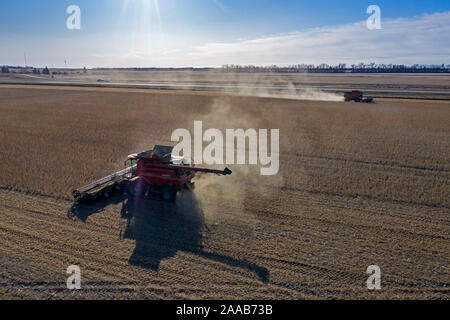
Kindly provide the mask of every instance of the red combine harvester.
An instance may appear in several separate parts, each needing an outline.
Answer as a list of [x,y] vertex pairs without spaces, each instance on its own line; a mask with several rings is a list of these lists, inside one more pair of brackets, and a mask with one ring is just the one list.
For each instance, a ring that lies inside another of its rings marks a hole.
[[362,92],[358,90],[355,90],[347,92],[344,93],[344,97],[346,102],[352,101],[356,102],[360,102],[369,103],[373,101],[373,99],[372,97],[368,97],[364,98],[363,96],[363,92]]
[[190,164],[189,160],[182,157],[176,157],[171,154],[174,147],[155,145],[154,149],[136,154],[129,155],[125,164],[127,168],[82,187],[77,189],[72,192],[75,201],[80,202],[88,201],[101,197],[108,197],[115,191],[128,191],[129,196],[138,197],[157,194],[167,201],[172,202],[176,200],[177,193],[182,190],[192,190],[194,186],[192,180],[197,172],[206,173],[211,173],[221,175],[228,175],[233,172],[227,168],[223,170],[218,170],[203,168],[197,168]]

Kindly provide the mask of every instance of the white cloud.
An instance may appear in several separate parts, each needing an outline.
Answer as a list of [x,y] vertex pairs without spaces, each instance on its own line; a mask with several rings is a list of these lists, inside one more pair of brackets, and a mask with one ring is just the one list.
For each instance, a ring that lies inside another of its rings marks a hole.
[[449,63],[450,51],[450,12],[427,14],[407,19],[403,18],[387,20],[382,20],[382,30],[367,30],[366,21],[332,27],[317,28],[285,34],[273,35],[254,39],[225,43],[208,43],[195,48],[188,55],[190,59],[208,65],[219,65],[227,63],[264,65],[271,64],[281,65],[303,63],[325,63],[334,64],[342,62],[347,64],[360,62],[393,63]]

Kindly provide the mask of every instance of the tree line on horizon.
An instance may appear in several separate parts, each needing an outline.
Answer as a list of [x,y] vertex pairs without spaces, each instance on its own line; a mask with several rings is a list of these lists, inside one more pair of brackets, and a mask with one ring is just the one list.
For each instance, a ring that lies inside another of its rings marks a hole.
[[346,64],[342,63],[335,65],[331,65],[324,63],[318,65],[310,64],[302,64],[292,65],[285,67],[281,67],[276,65],[266,66],[244,65],[244,66],[233,64],[228,65],[228,64],[222,66],[220,71],[227,72],[238,72],[255,73],[262,72],[305,73],[342,73],[346,72],[357,73],[418,73],[425,72],[429,73],[446,72],[450,72],[450,64],[431,65],[415,64],[409,66],[402,64],[383,64],[369,63],[367,64],[362,62],[358,64],[352,64],[348,66]]
[[[218,68],[210,67],[184,67],[180,68],[170,67],[141,67],[119,68],[93,68],[93,70],[112,70],[135,71],[214,71],[225,72],[248,73],[346,73],[437,73],[450,73],[450,64],[429,64],[431,65],[419,64],[408,65],[400,64],[389,64],[363,63],[347,65],[344,62],[336,65],[331,65],[324,63],[316,65],[314,64],[301,64],[285,66],[285,67],[276,65],[264,66],[249,65],[225,64]],[[37,74],[57,74],[60,72],[52,72],[46,67],[41,70],[37,68],[16,66],[1,66],[1,73],[10,73],[10,69],[20,72],[24,70],[28,73],[31,68],[31,72]],[[86,67],[83,67],[83,73],[87,73]]]
[[[69,74],[66,72],[62,72],[50,71],[50,70],[47,66],[41,69],[33,67],[25,66],[27,67],[15,66],[1,66],[1,73],[11,73],[10,69],[15,70],[16,70],[16,73],[24,73],[41,74],[41,73],[46,75],[55,74]],[[85,66],[83,69],[83,73],[87,73],[87,70]]]

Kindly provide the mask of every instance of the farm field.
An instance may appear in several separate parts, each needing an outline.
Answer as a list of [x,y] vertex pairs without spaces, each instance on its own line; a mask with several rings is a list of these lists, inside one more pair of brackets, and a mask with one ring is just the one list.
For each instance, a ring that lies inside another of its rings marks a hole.
[[367,73],[330,73],[326,74],[316,73],[245,73],[225,72],[216,70],[210,71],[154,71],[108,70],[90,70],[85,73],[81,70],[75,69],[56,69],[57,74],[51,76],[47,75],[17,74],[0,74],[0,84],[6,84],[72,86],[97,87],[138,88],[180,90],[211,91],[257,96],[278,95],[282,93],[289,95],[304,95],[303,99],[318,89],[328,92],[339,92],[340,96],[351,88],[361,90],[368,95],[380,98],[409,98],[438,100],[449,100],[450,76],[446,73],[429,74],[425,73],[383,73],[379,74]]
[[[0,298],[27,299],[192,299],[449,299],[450,263],[450,101],[379,99],[373,104],[231,96],[222,94],[129,89],[2,85],[0,92]],[[193,120],[202,120],[205,128],[280,128],[280,173],[275,176],[260,176],[256,166],[230,166],[234,173],[228,177],[199,177],[194,195],[183,195],[175,205],[153,200],[133,201],[121,196],[82,206],[73,206],[70,194],[73,189],[122,168],[128,154],[152,148],[154,144],[169,144],[172,131],[178,128],[193,129]],[[79,265],[82,272],[82,290],[73,292],[66,289],[66,268],[73,263]],[[380,266],[382,273],[382,290],[370,291],[366,288],[367,267],[374,264]],[[67,217],[67,211],[78,212],[76,217]]]

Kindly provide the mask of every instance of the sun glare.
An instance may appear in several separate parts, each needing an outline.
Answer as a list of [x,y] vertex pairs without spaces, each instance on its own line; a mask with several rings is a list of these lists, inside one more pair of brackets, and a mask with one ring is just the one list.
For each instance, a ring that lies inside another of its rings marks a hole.
[[163,27],[160,13],[159,0],[124,0],[122,4],[121,14],[118,24],[118,29],[121,30],[124,28],[130,29],[129,39],[131,43],[129,50],[131,54],[151,53],[156,47],[165,51],[165,43],[163,31]]

